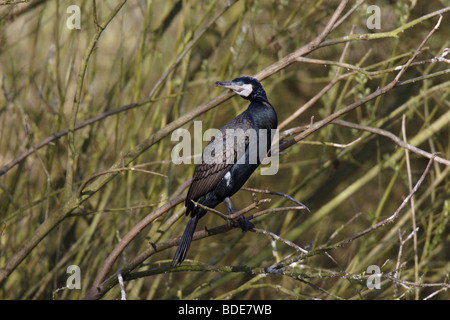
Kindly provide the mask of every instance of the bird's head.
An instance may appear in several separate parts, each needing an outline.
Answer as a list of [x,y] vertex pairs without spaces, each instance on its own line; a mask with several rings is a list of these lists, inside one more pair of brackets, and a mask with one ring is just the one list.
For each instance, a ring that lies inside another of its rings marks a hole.
[[251,77],[246,76],[240,77],[235,79],[231,81],[219,81],[214,84],[218,86],[230,89],[245,99],[252,101],[261,100],[269,102],[264,89],[260,82],[256,79]]

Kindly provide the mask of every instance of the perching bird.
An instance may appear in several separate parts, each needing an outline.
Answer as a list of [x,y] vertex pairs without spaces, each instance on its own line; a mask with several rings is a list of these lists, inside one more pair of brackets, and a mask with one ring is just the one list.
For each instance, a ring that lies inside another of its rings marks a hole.
[[[197,165],[193,174],[192,182],[186,198],[186,215],[191,215],[181,239],[180,243],[170,266],[181,264],[185,258],[199,219],[206,214],[206,210],[192,202],[193,201],[206,207],[213,208],[237,192],[248,179],[258,166],[270,148],[272,140],[272,129],[276,129],[278,123],[276,111],[269,102],[264,89],[258,80],[251,77],[240,77],[230,81],[216,82],[216,86],[227,88],[232,90],[243,98],[249,100],[250,104],[247,109],[224,126],[217,135],[213,137],[203,152],[201,161]],[[242,218],[239,224],[244,231],[254,228],[254,224]],[[237,135],[239,131],[251,134]],[[229,133],[236,133],[235,137]]]

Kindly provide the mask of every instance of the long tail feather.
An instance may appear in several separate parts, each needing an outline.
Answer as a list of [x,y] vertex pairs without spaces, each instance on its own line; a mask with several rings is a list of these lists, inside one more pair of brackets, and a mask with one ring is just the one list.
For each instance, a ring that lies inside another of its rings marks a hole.
[[172,262],[170,267],[180,264],[184,261],[185,258],[191,243],[194,232],[199,219],[198,215],[195,215],[190,218],[188,222],[184,232]]

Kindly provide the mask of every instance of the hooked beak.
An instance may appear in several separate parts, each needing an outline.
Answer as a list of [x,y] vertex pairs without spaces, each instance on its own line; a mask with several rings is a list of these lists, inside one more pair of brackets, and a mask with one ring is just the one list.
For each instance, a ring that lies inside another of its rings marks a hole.
[[253,88],[251,84],[238,84],[237,82],[233,81],[220,81],[216,82],[216,86],[218,86],[230,89],[239,95],[245,98],[249,97],[249,96],[253,90]]
[[244,88],[236,83],[232,81],[218,81],[215,83],[216,87],[222,87],[230,89],[236,92],[242,91]]

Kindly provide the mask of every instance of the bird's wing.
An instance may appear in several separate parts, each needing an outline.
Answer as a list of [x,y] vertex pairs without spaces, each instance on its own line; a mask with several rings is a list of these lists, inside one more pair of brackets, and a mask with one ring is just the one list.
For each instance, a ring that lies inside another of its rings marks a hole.
[[[227,143],[227,130],[233,130],[240,129],[245,131],[252,128],[251,121],[247,114],[244,112],[232,120],[220,129],[221,139],[219,139],[217,135],[211,139],[203,153],[201,161],[196,167],[194,171],[191,185],[186,198],[186,206],[191,203],[191,199],[195,201],[200,197],[206,194],[215,188],[220,181],[242,154],[248,148],[249,139],[233,139],[236,143]],[[219,154],[216,158],[214,150],[222,150],[222,154]]]

